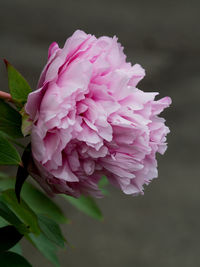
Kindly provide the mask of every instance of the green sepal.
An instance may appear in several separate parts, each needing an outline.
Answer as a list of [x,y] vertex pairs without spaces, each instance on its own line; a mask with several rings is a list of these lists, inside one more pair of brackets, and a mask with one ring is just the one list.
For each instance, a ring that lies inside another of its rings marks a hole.
[[23,107],[20,112],[20,113],[22,117],[22,119],[21,130],[24,137],[28,135],[30,135],[32,127],[33,122],[30,118],[28,114],[26,112],[24,107]]
[[109,182],[106,176],[102,176],[98,183],[98,186],[101,191],[103,195],[108,196],[109,194],[108,190],[104,188],[109,184]]

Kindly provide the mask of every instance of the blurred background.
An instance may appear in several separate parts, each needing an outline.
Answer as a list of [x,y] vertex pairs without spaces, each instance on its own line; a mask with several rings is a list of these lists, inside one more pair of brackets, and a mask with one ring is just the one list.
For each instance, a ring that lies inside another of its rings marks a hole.
[[[68,225],[63,228],[66,237],[74,247],[60,252],[61,266],[106,267],[165,267],[174,266],[179,267],[200,266],[200,217],[199,213],[200,193],[200,167],[199,163],[200,127],[199,117],[200,97],[200,33],[199,28],[200,20],[199,16],[200,4],[199,0],[170,0],[166,1],[152,0],[103,0],[99,1],[91,0],[39,0],[30,1],[24,0],[0,0],[0,57],[8,59],[27,79],[35,89],[40,72],[46,61],[48,45],[55,40],[61,47],[67,38],[77,29],[81,29],[98,37],[102,35],[117,36],[124,47],[129,62],[141,64],[146,70],[146,78],[139,84],[139,88],[145,91],[160,91],[160,97],[169,96],[173,99],[173,106],[163,113],[171,132],[168,138],[169,147],[164,157],[158,156],[159,166],[159,179],[154,180],[146,189],[144,196],[134,198],[122,194],[116,189],[110,188],[111,195],[98,202],[104,214],[105,219],[103,223],[94,220],[80,213],[65,202],[57,200],[65,211],[66,215],[72,220],[72,224]],[[23,250],[25,255],[35,267],[53,266],[38,253],[28,242],[24,241]],[[0,68],[0,81],[1,90],[7,90],[7,75],[1,59]]]

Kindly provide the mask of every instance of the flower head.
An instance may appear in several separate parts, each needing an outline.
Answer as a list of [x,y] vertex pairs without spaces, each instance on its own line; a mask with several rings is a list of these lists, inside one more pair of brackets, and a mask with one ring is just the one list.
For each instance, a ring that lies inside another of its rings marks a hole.
[[157,176],[157,169],[156,152],[163,154],[167,148],[166,141],[166,135],[170,130],[164,125],[164,119],[157,116],[172,102],[168,96],[155,102],[155,97],[158,93],[144,92],[135,87],[145,74],[144,69],[138,64],[132,65],[126,62],[126,57],[121,46],[117,41],[117,38],[102,37],[98,38],[78,30],[68,39],[61,50],[55,42],[50,46],[47,63],[41,75],[38,85],[38,89],[29,95],[25,109],[33,122],[31,136],[33,160],[37,171],[32,171],[32,174],[43,187],[51,192],[68,194],[74,196],[82,194],[87,194],[97,197],[102,197],[97,185],[102,175],[106,175],[110,182],[120,188],[124,193],[134,195],[143,192],[143,185],[148,183]]

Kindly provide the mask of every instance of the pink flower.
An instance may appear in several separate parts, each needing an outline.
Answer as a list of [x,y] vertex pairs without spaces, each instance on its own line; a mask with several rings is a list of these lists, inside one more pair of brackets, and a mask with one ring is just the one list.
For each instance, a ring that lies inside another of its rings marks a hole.
[[167,148],[166,141],[166,135],[170,130],[164,125],[164,119],[157,116],[172,102],[170,98],[166,97],[157,101],[153,100],[158,93],[144,92],[135,87],[145,74],[144,70],[139,64],[132,65],[126,61],[122,46],[117,42],[117,38],[102,37],[98,38],[78,30],[68,39],[62,49],[58,47],[57,43],[52,43],[49,49],[48,61],[41,75],[37,90],[30,94],[25,108],[33,122],[31,135],[32,153],[36,169],[32,174],[41,185],[48,191],[56,193],[63,193],[74,196],[86,194],[101,198],[101,193],[98,188],[98,182],[102,175],[106,175],[110,182],[120,188],[124,193],[134,195],[143,192],[143,185],[148,183],[157,176],[157,169],[156,152],[163,154]]

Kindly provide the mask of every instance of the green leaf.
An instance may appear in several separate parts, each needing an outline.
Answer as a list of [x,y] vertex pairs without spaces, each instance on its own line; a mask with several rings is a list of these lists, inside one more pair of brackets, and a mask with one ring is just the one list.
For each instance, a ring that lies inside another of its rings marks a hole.
[[59,206],[55,203],[41,191],[29,183],[25,183],[22,190],[22,196],[37,214],[40,213],[46,215],[53,220],[58,223],[68,223],[69,221],[65,216]]
[[28,170],[28,165],[31,159],[31,144],[30,142],[24,151],[22,156],[22,160],[23,166],[19,166],[17,172],[16,178],[15,191],[18,202],[20,202],[20,195],[22,187],[26,179],[28,178],[29,174],[27,168]]
[[6,173],[0,172],[0,179],[9,179],[11,177]]
[[22,255],[22,250],[20,244],[21,243],[17,243],[14,247],[12,247],[9,251],[16,253],[20,255]]
[[[0,200],[0,215],[4,220],[1,221],[1,225],[3,226],[5,226],[5,220],[9,223],[15,226],[21,234],[24,234],[28,232],[28,230],[27,228],[13,212],[3,201],[1,195]],[[4,222],[4,225],[3,224]]]
[[88,196],[89,197],[83,196],[83,195],[78,198],[70,197],[72,196],[62,195],[64,198],[68,200],[71,204],[84,213],[94,218],[99,220],[103,220],[103,217],[101,212],[99,208],[93,198]]
[[8,225],[8,222],[6,220],[1,217],[0,218],[0,227],[3,227]]
[[25,149],[25,146],[16,140],[16,138],[14,138],[5,133],[6,132],[0,131],[1,136],[3,137],[13,144],[18,145],[16,146],[23,148],[21,149]]
[[59,261],[57,256],[56,254],[57,250],[57,246],[53,243],[41,232],[39,236],[36,237],[34,234],[29,234],[29,236],[27,238],[43,255],[54,264],[54,266],[59,267],[60,267]]
[[20,241],[23,236],[22,234],[18,232],[18,231],[14,226],[10,225],[6,226],[5,226],[1,228],[0,229],[0,253],[1,253],[8,250],[14,246]]
[[28,83],[22,75],[6,60],[3,61],[5,62],[8,74],[8,80],[10,92],[13,100],[17,102],[22,104],[22,106],[27,101],[27,97],[28,95],[31,91],[31,89]]
[[7,139],[0,134],[0,165],[18,165],[22,162],[21,161],[19,154],[13,145],[10,144]]
[[57,245],[63,248],[64,248],[65,244],[65,239],[62,234],[61,230],[58,224],[49,218],[43,215],[39,214],[38,215],[38,219],[39,225],[42,231],[46,236],[46,237]]
[[5,133],[9,136],[13,138],[22,138],[23,136],[22,132],[21,131],[21,127],[22,119],[20,113],[18,112],[8,104],[2,100],[0,98],[0,131],[4,132]]
[[32,266],[25,258],[20,255],[13,252],[7,251],[9,252],[1,253],[0,256],[0,262],[2,267],[30,267]]
[[[26,200],[26,202],[32,209],[36,214],[40,213],[45,215],[54,220],[55,222],[60,223],[68,223],[69,221],[65,216],[59,206],[50,198],[37,188],[31,184],[27,182],[25,182],[22,189],[21,194],[22,198]],[[14,188],[15,180],[10,178],[11,179],[0,179],[0,189],[5,190],[10,188]],[[1,178],[1,174],[0,172],[0,176]]]
[[38,234],[40,233],[40,229],[38,223],[37,217],[36,215],[28,205],[21,199],[20,205],[18,202],[15,193],[13,189],[11,189],[3,192],[2,193],[2,198],[4,201],[4,203],[8,203],[7,204],[18,217],[29,227],[30,231],[36,234]]
[[1,172],[0,173],[0,190],[6,190],[10,188],[12,188],[13,189],[15,185],[15,179],[10,177],[10,176]]

